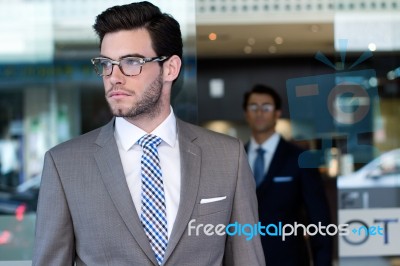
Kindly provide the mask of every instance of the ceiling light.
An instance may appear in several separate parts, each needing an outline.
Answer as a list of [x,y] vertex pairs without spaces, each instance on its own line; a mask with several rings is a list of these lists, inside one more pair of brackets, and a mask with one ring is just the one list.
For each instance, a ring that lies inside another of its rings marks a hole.
[[376,51],[376,47],[377,48],[375,43],[371,43],[368,45],[368,49],[371,51]]
[[269,53],[274,54],[277,52],[277,47],[273,45],[271,45],[268,49]]
[[275,38],[275,42],[277,45],[281,45],[283,42],[283,38],[279,36]]
[[400,67],[399,67],[395,69],[390,71],[387,73],[387,77],[389,80],[393,80],[400,77]]
[[250,45],[254,45],[255,43],[255,39],[253,38],[249,38],[248,41],[249,46]]
[[252,47],[250,46],[245,46],[244,49],[244,53],[249,54],[253,53],[252,52]]
[[319,26],[315,24],[313,26],[312,24],[310,28],[311,32],[316,33],[320,31],[320,26]]
[[390,80],[394,80],[396,77],[396,75],[394,71],[392,70],[393,71],[389,71],[387,74],[387,79]]
[[369,79],[369,85],[372,87],[376,87],[378,84],[378,79],[375,77],[373,77]]
[[214,41],[217,39],[217,34],[215,33],[210,33],[208,36],[209,40]]

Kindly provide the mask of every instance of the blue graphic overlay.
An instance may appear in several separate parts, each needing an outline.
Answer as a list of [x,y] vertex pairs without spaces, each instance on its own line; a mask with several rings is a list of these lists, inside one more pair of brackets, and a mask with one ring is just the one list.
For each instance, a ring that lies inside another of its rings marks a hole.
[[[370,133],[374,131],[373,116],[379,114],[379,98],[377,86],[376,72],[372,69],[367,69],[355,71],[346,71],[345,56],[345,48],[347,43],[344,39],[341,43],[342,50],[340,54],[342,62],[336,66],[319,51],[316,55],[316,59],[334,68],[337,73],[289,79],[286,83],[290,117],[292,123],[293,139],[298,140],[308,140],[321,139],[321,149],[303,152],[299,158],[299,166],[305,168],[317,168],[325,163],[325,151],[333,147],[333,138],[344,135],[347,139],[346,152],[353,154],[355,163],[365,163],[371,160],[376,152],[375,148],[371,145],[360,144],[358,136],[362,133]],[[349,70],[370,57],[371,53],[365,52],[357,61],[350,66]]]

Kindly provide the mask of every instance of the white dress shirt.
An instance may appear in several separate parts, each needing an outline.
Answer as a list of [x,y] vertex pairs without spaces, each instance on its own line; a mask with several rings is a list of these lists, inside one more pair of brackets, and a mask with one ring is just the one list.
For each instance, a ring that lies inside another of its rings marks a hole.
[[264,157],[264,163],[265,168],[264,171],[264,175],[268,170],[274,154],[280,139],[280,135],[276,132],[264,142],[260,145],[257,143],[253,137],[251,137],[248,149],[248,158],[249,162],[254,174],[254,165],[257,155],[257,149],[260,147],[265,150]]
[[[181,173],[178,134],[176,126],[176,119],[171,106],[171,111],[169,115],[151,134],[161,137],[162,141],[158,148],[159,155],[164,187],[166,206],[168,238],[170,237],[177,213],[180,199]],[[115,131],[114,135],[116,140],[126,179],[135,207],[139,216],[141,215],[141,183],[141,164],[142,148],[136,143],[146,132],[125,120],[125,118],[117,117],[115,121]]]

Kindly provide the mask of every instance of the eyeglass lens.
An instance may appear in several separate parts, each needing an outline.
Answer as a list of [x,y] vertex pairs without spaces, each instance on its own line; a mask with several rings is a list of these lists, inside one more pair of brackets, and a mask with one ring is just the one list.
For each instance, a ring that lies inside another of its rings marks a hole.
[[259,110],[261,110],[263,112],[272,112],[274,109],[274,105],[270,104],[264,104],[260,105],[256,104],[249,104],[247,107],[249,111],[256,112]]
[[111,75],[113,69],[113,65],[117,64],[122,72],[126,75],[132,76],[140,74],[142,65],[142,61],[138,58],[124,58],[119,61],[119,64],[116,62],[109,59],[105,59],[99,58],[101,59],[95,59],[94,62],[95,67],[99,75],[106,76]]

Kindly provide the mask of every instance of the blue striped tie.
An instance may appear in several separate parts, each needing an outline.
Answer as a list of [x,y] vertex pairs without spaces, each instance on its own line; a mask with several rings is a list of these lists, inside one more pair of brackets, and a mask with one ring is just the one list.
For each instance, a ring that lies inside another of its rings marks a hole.
[[162,175],[160,165],[160,161],[158,155],[157,146],[161,143],[161,139],[155,135],[147,134],[142,137],[138,140],[138,144],[143,148],[143,153],[141,159],[142,189],[142,194],[141,221],[152,248],[155,254],[158,264],[161,265],[163,261],[168,240],[165,198]]

